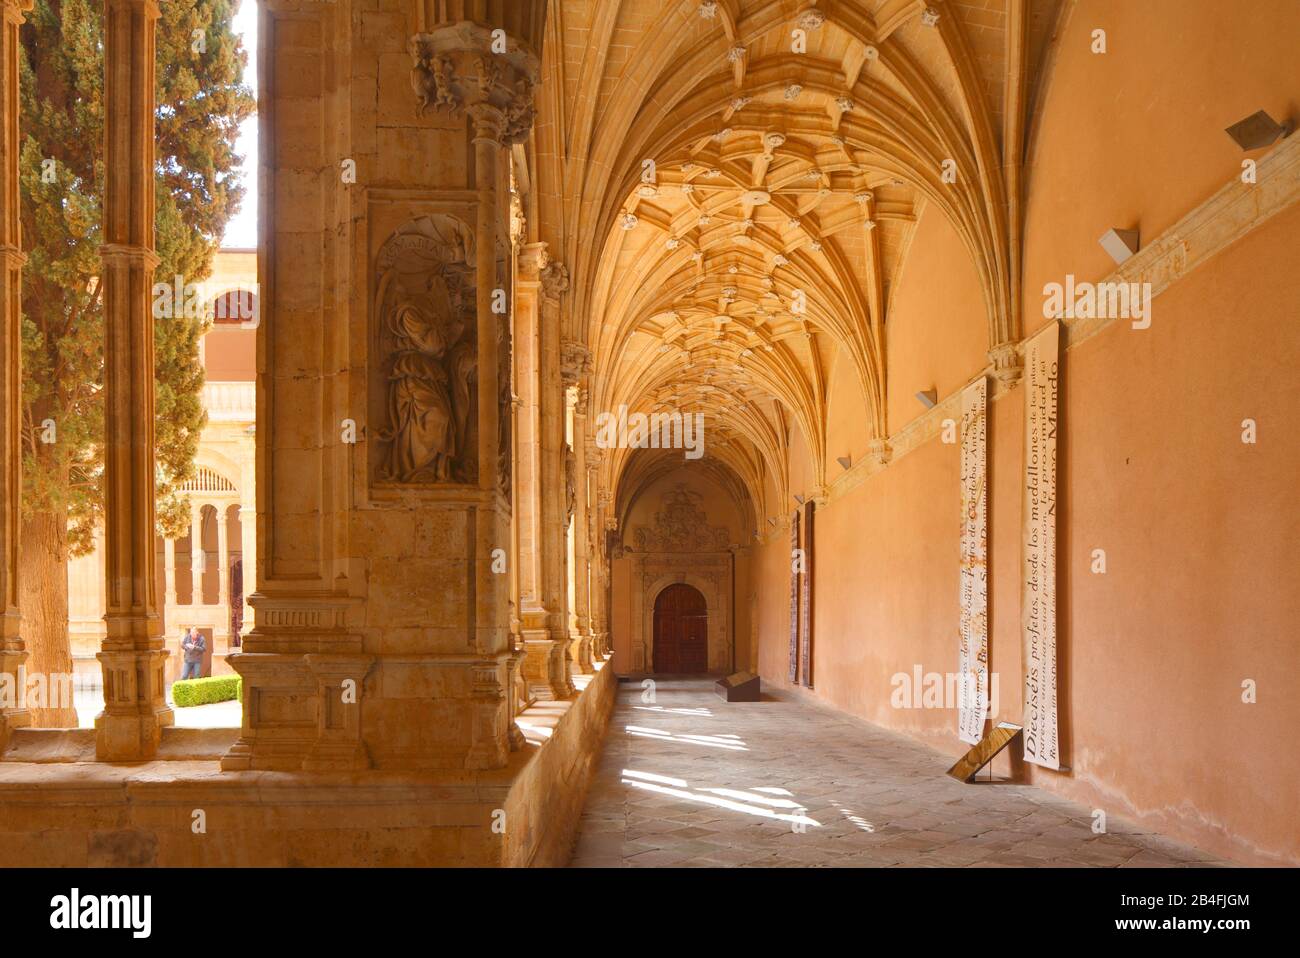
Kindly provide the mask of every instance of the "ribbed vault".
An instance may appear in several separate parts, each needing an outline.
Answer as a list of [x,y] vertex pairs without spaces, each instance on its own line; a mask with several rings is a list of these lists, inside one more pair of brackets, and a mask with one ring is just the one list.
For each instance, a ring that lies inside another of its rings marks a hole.
[[[811,456],[817,488],[825,486],[828,380],[834,363],[848,363],[865,401],[864,439],[886,438],[886,345],[890,298],[920,211],[931,203],[953,225],[983,285],[989,348],[1018,339],[1020,322],[1013,297],[1018,183],[1006,170],[1002,142],[1023,143],[1021,117],[1029,89],[1022,63],[1037,59],[1057,2],[992,4],[998,16],[986,18],[981,3],[904,0],[593,0],[550,5],[535,159],[540,235],[572,275],[563,335],[592,351],[591,409],[705,413],[707,458],[744,485],[762,514],[787,507],[786,449],[797,427]],[[626,449],[605,457],[601,484],[614,490],[646,468]]]

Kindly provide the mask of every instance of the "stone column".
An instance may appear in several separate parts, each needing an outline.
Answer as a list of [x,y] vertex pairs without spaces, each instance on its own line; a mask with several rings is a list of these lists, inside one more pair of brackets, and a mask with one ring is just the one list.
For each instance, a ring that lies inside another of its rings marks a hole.
[[241,503],[238,515],[240,523],[241,541],[243,622],[243,634],[249,632],[253,626],[253,608],[249,600],[256,587],[257,556],[256,515],[252,505],[248,503]]
[[220,652],[229,652],[230,632],[230,584],[228,530],[228,518],[222,505],[215,504],[218,546],[217,550],[218,574],[218,605],[225,610],[224,619],[214,635],[214,655],[218,650],[218,640],[224,637],[224,641],[221,645]]
[[203,583],[207,568],[207,558],[204,546],[203,507],[201,503],[191,502],[191,530],[190,537],[191,549],[190,553],[192,586],[191,605],[196,606],[206,605]]
[[214,505],[218,544],[217,548],[218,562],[218,603],[228,607],[230,601],[228,560],[229,562],[228,534],[227,517],[220,505]]
[[21,634],[21,613],[18,600],[18,561],[21,520],[21,276],[25,258],[21,250],[19,182],[19,60],[18,31],[32,0],[0,0],[0,177],[0,269],[4,270],[0,290],[0,421],[0,675],[16,695],[11,705],[0,701],[0,754],[6,746],[10,730],[31,725],[31,714],[17,694],[25,683],[24,665],[28,656]]
[[575,665],[581,672],[589,674],[594,671],[592,664],[592,639],[590,593],[589,505],[588,500],[587,432],[588,392],[585,383],[580,383],[577,392],[577,399],[574,409],[573,446],[575,458],[574,552],[575,602],[577,633],[575,646]]
[[160,13],[155,0],[104,0],[104,36],[105,181],[102,249],[105,338],[104,402],[106,639],[98,656],[104,672],[105,709],[96,719],[97,756],[106,761],[139,761],[155,756],[163,727],[174,719],[164,697],[164,670],[167,653],[160,633],[155,580],[154,342],[151,290],[158,258],[154,251],[155,131],[155,25]]
[[609,533],[617,530],[617,522],[613,507],[613,494],[608,490],[602,488],[598,494],[598,520],[599,550],[602,576],[599,593],[600,599],[600,621],[604,656],[612,655],[612,628],[610,618],[610,608],[613,555],[608,551]]
[[599,486],[599,468],[605,454],[590,440],[587,452],[588,479],[587,540],[589,555],[587,580],[589,597],[592,640],[591,645],[593,659],[602,660],[605,654],[604,637],[602,589],[604,562],[602,543],[603,535],[603,509],[601,505]]
[[542,298],[539,312],[536,392],[538,415],[538,495],[538,551],[540,559],[540,600],[543,630],[524,632],[525,654],[524,673],[534,698],[545,700],[568,697],[574,693],[568,665],[568,632],[566,598],[566,491],[564,475],[565,437],[565,388],[561,374],[561,300],[569,285],[568,270],[560,263],[551,261],[540,271]]

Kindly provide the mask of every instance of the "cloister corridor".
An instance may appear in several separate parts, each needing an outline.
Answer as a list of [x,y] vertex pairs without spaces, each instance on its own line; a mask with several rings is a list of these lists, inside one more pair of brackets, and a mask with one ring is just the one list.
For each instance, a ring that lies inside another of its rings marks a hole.
[[639,867],[1220,867],[1222,859],[1113,816],[1102,834],[1094,833],[1092,809],[1032,786],[999,782],[964,785],[943,774],[951,759],[911,739],[851,717],[797,701],[789,693],[767,694],[758,703],[724,703],[706,678],[656,679],[653,704],[645,704],[642,683],[622,683],[581,822],[571,866],[586,868]]

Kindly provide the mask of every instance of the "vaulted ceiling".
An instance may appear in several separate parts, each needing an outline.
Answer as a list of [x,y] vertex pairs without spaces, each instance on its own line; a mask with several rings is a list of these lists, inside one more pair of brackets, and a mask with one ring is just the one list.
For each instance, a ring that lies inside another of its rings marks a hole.
[[[549,5],[534,159],[539,236],[571,270],[564,337],[585,343],[592,352],[591,410],[705,412],[707,457],[738,478],[764,516],[763,496],[787,497],[786,451],[799,428],[811,454],[817,487],[825,484],[828,379],[834,363],[848,363],[862,394],[867,439],[885,436],[886,349],[891,300],[919,215],[929,205],[941,212],[960,236],[983,286],[990,347],[1019,338],[1015,285],[1020,160],[1035,83],[1060,0],[619,0],[553,0]],[[615,449],[604,463],[606,486],[615,489],[636,455]]]

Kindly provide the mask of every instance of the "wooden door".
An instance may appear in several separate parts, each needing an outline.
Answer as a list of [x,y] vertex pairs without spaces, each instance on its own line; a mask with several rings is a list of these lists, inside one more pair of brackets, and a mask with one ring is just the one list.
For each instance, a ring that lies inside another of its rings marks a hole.
[[653,661],[654,671],[659,674],[700,673],[707,671],[707,610],[705,601],[700,592],[690,585],[676,584],[665,589],[656,600],[654,614]]

